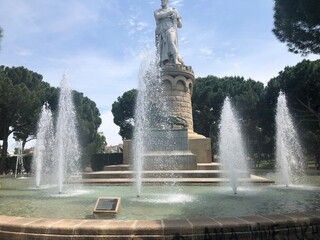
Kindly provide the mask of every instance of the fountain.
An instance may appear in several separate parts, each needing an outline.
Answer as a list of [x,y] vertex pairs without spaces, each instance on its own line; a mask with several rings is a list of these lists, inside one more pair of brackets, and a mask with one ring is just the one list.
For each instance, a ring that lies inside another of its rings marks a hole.
[[63,187],[63,183],[66,177],[71,175],[71,173],[75,174],[79,172],[79,166],[80,150],[78,142],[77,132],[76,127],[76,115],[72,97],[72,92],[67,78],[64,73],[61,83],[59,102],[58,114],[56,126],[55,140],[54,144],[55,154],[57,159],[54,161],[56,164],[58,186],[59,188],[59,193],[62,193]]
[[164,108],[159,107],[162,97],[159,95],[161,86],[159,76],[159,71],[155,59],[153,52],[146,50],[142,56],[142,60],[140,65],[139,80],[139,91],[137,97],[135,112],[135,120],[134,139],[136,139],[133,144],[134,148],[133,154],[134,164],[136,175],[136,180],[137,196],[140,196],[141,192],[142,180],[143,175],[144,165],[146,161],[147,147],[147,142],[152,136],[152,119],[154,119],[156,115],[160,116],[159,110]]
[[32,160],[33,167],[32,167],[35,174],[36,187],[39,188],[42,180],[48,178],[52,168],[52,156],[54,137],[54,130],[52,117],[52,113],[47,103],[43,105],[40,117],[37,128],[37,132],[36,137],[37,140],[34,148],[33,161]]
[[276,111],[276,166],[278,174],[278,178],[280,183],[288,186],[296,182],[298,178],[304,175],[304,164],[301,145],[300,145],[297,133],[287,105],[286,98],[284,93],[280,92],[278,99]]
[[[8,178],[0,179],[0,239],[150,239],[319,239],[320,227],[319,201],[320,197],[319,187],[311,186],[294,186],[290,188],[270,185],[243,187],[243,191],[238,191],[236,182],[244,181],[241,177],[233,180],[234,192],[239,192],[234,196],[226,186],[211,186],[225,180],[217,177],[221,172],[216,163],[212,163],[211,155],[210,140],[197,135],[193,130],[191,99],[195,78],[191,67],[185,66],[177,49],[177,39],[173,39],[168,50],[165,46],[170,37],[174,38],[176,27],[181,27],[181,20],[176,9],[170,8],[167,0],[162,0],[162,9],[156,11],[157,33],[159,60],[161,68],[160,74],[150,71],[150,63],[142,64],[140,81],[141,93],[138,97],[138,107],[136,111],[135,136],[139,141],[127,145],[124,160],[128,165],[133,163],[128,154],[141,161],[135,161],[135,172],[120,165],[121,172],[108,169],[104,171],[84,174],[81,182],[89,184],[76,191],[66,184],[63,189],[71,194],[56,194],[55,189],[51,188],[34,191],[31,180],[18,181]],[[71,99],[71,93],[65,75],[62,81],[56,134],[55,147],[59,169],[59,192],[62,192],[62,183],[68,170],[78,170],[73,161],[79,158],[76,133],[70,130],[75,128],[74,109]],[[90,220],[97,197],[121,197],[122,211],[116,215],[103,219]],[[232,126],[232,131],[240,143],[236,121],[232,112],[228,98],[222,113],[221,136],[226,135],[225,130]],[[146,96],[163,96],[161,103],[168,107],[169,111],[165,114],[155,115],[145,114],[158,108],[147,101]],[[159,83],[163,91],[148,92],[152,82],[146,82],[145,72]],[[168,145],[160,143],[160,150],[153,147],[154,135],[167,140]],[[163,121],[150,121],[149,116],[158,119],[168,119],[167,125],[162,126]],[[171,19],[176,25],[169,35],[166,28],[170,25]],[[137,188],[131,187],[133,173],[136,177]],[[256,183],[271,183],[264,179],[256,177]],[[234,174],[242,167],[226,163],[232,166]],[[170,190],[161,182],[180,183],[171,185]],[[230,147],[234,139],[230,139],[225,145]],[[225,158],[226,153],[221,148],[221,157]],[[134,154],[130,150],[132,146],[138,151]],[[141,194],[142,183],[148,183],[143,185],[143,194]],[[146,132],[143,126],[150,127]],[[171,133],[172,138],[167,136],[167,132]],[[224,124],[225,114],[228,121]],[[237,157],[243,157],[242,151]],[[246,182],[253,181],[250,177]],[[169,163],[163,165],[161,161]],[[73,150],[67,152],[63,149]]]
[[[54,175],[54,180],[59,189],[59,193],[62,193],[63,187],[63,183],[67,175],[76,174],[79,172],[79,147],[76,126],[76,115],[73,102],[72,95],[68,80],[64,73],[60,86],[60,92],[58,108],[58,115],[55,130],[53,124],[52,114],[47,103],[42,107],[41,115],[38,123],[37,134],[37,141],[35,147],[33,159],[33,167],[35,174],[36,187],[39,188],[42,180],[46,180]],[[55,149],[55,154],[53,154],[53,149]],[[56,160],[52,158],[56,156]]]
[[232,108],[230,99],[226,96],[222,109],[220,127],[220,134],[219,147],[220,161],[222,164],[222,169],[224,170],[222,176],[225,178],[230,178],[231,186],[234,194],[237,194],[238,181],[239,175],[248,172],[248,169],[245,157],[245,151],[243,145],[243,140],[241,134],[240,126],[237,118]]

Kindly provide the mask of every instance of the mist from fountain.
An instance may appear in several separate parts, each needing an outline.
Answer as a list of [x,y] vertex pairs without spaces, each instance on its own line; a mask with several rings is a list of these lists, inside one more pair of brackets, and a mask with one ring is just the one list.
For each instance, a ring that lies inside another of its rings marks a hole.
[[62,193],[63,187],[63,183],[65,179],[73,174],[79,173],[79,165],[80,151],[76,127],[76,114],[74,105],[73,101],[72,92],[66,75],[64,74],[60,85],[60,89],[59,104],[58,114],[56,126],[55,141],[54,145],[55,147],[55,155],[56,159],[53,161],[57,163],[56,170],[57,168],[57,176],[59,191],[59,193]]
[[247,163],[245,157],[245,151],[239,123],[235,113],[233,111],[229,97],[226,97],[222,108],[221,117],[220,128],[219,145],[219,149],[220,161],[222,164],[222,168],[223,172],[222,177],[225,178],[230,178],[231,186],[234,194],[238,193],[237,192],[239,173],[242,172],[248,172]]
[[52,113],[48,105],[49,104],[44,104],[41,112],[37,127],[37,131],[36,138],[37,140],[34,148],[33,161],[32,160],[33,165],[32,167],[35,173],[36,187],[39,188],[43,178],[47,178],[52,170],[51,168],[52,164],[52,155],[54,139],[54,128],[53,124]]
[[276,166],[278,178],[279,183],[288,186],[292,184],[297,181],[299,177],[304,175],[304,160],[301,147],[295,127],[287,105],[286,97],[284,93],[280,92],[278,99],[276,111]]
[[158,144],[154,140],[153,130],[156,128],[164,128],[164,126],[160,126],[161,122],[158,118],[167,116],[168,110],[162,92],[163,92],[163,88],[160,76],[160,68],[158,62],[158,58],[155,54],[154,50],[146,50],[142,55],[139,73],[139,79],[137,100],[136,100],[133,145],[133,156],[136,184],[137,196],[140,196],[141,192],[142,181],[145,159],[148,149],[152,148],[151,144]]

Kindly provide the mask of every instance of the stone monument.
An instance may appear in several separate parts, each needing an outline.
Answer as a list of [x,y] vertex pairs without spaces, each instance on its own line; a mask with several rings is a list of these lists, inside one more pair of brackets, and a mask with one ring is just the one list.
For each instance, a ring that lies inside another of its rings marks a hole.
[[193,126],[192,107],[191,100],[195,79],[192,67],[185,65],[179,52],[178,39],[178,28],[182,28],[182,21],[177,9],[170,7],[168,0],[162,0],[161,3],[162,8],[155,11],[154,15],[156,22],[156,29],[155,33],[156,37],[156,45],[159,58],[159,62],[161,69],[161,77],[163,85],[164,93],[165,98],[169,107],[170,115],[184,119],[188,125],[188,131],[189,147],[192,153],[196,154],[198,163],[203,163],[212,162],[211,149],[211,140],[194,132]]
[[[171,131],[181,139],[176,141],[183,143],[178,149],[185,151],[190,150],[196,157],[196,163],[208,163],[212,162],[211,144],[211,140],[194,132],[193,126],[192,107],[191,99],[193,88],[195,81],[194,73],[191,67],[185,65],[179,52],[178,39],[178,28],[182,28],[182,21],[177,9],[171,7],[168,0],[161,0],[161,8],[155,11],[154,15],[156,23],[155,37],[156,41],[157,53],[159,58],[160,72],[162,84],[162,92],[163,99],[166,103],[169,113],[173,121],[177,120],[177,125],[184,125],[184,130],[174,129]],[[130,164],[132,154],[130,150],[132,145],[131,141],[124,141],[124,164]],[[187,159],[185,166],[175,167],[177,169],[195,169],[196,165],[192,163],[191,157],[187,157],[188,153],[184,152],[182,157]],[[156,158],[160,161],[169,161],[164,154],[162,158],[150,156],[151,159]],[[158,144],[157,152],[162,150],[161,146]],[[157,138],[161,138],[162,134],[160,130]],[[185,135],[185,141],[181,138]]]

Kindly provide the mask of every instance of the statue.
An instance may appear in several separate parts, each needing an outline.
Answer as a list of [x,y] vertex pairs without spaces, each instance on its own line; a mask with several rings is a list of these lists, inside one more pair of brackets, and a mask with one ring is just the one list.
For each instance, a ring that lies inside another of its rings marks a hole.
[[168,63],[179,64],[184,64],[179,54],[178,47],[178,37],[177,28],[182,28],[182,22],[178,12],[176,9],[169,6],[169,0],[161,0],[162,4],[161,3],[162,8],[155,11],[154,15],[156,22],[156,31],[155,31],[157,51],[158,51],[160,58],[160,66],[164,66]]

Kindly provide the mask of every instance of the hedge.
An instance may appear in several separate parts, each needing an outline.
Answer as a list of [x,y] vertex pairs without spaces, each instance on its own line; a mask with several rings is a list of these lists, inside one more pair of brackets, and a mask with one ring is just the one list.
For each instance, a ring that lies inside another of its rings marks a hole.
[[[18,156],[13,156],[11,157],[7,157],[6,162],[6,167],[5,172],[7,173],[11,170],[14,174],[15,172],[17,157]],[[26,173],[30,173],[31,169],[32,155],[30,154],[23,156],[23,162],[24,168],[26,172]],[[20,173],[20,168],[18,170]]]

